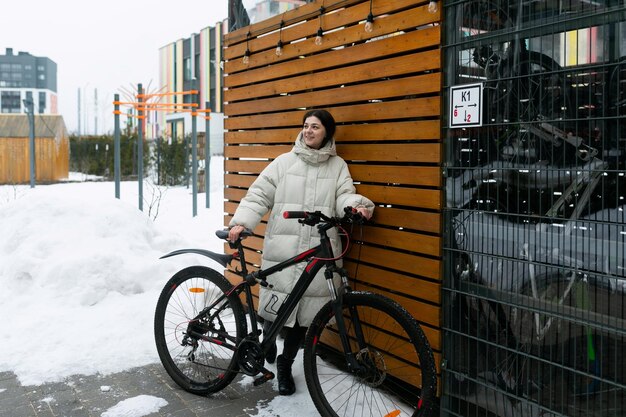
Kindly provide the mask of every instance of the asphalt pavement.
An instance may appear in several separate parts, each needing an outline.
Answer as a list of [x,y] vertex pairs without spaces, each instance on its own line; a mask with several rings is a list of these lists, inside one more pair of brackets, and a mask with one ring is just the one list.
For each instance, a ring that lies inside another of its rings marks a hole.
[[164,399],[168,403],[156,412],[140,415],[148,417],[162,416],[173,417],[242,417],[253,416],[259,413],[258,406],[268,403],[278,394],[274,389],[271,381],[251,390],[249,384],[239,384],[240,376],[224,390],[209,397],[203,397],[191,394],[179,388],[168,376],[159,363],[112,374],[87,376],[83,375],[70,376],[61,382],[32,386],[22,386],[13,372],[0,372],[0,417],[98,417],[124,400],[146,395]]

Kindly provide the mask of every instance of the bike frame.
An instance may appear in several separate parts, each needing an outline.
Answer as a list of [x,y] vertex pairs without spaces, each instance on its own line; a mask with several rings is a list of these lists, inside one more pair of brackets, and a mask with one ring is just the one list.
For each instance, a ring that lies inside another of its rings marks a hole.
[[[316,275],[323,266],[327,266],[327,271],[336,267],[335,261],[321,260],[319,258],[332,259],[333,257],[329,239],[326,235],[319,245],[271,267],[248,274],[245,265],[244,251],[240,251],[242,270],[244,281],[237,286],[245,291],[246,305],[252,306],[253,299],[250,282],[245,277],[251,275],[262,282],[269,276],[284,269],[308,260],[307,264],[291,292],[280,307],[275,320],[260,344],[265,354],[274,342],[280,330],[284,325]],[[253,335],[258,339],[260,333],[256,314],[249,310]],[[330,282],[328,288],[332,288],[331,297],[336,300],[336,289]],[[332,280],[332,272],[329,276]]]
[[[287,297],[278,310],[276,318],[265,335],[262,342],[259,342],[260,331],[256,315],[253,309],[248,309],[247,314],[250,318],[252,328],[247,337],[240,340],[235,340],[232,346],[210,337],[198,335],[203,340],[218,344],[229,349],[236,350],[243,340],[252,340],[260,344],[262,350],[265,355],[275,341],[278,334],[288,319],[309,286],[322,267],[326,267],[325,274],[341,341],[350,368],[354,369],[359,367],[355,360],[348,338],[345,324],[341,313],[342,303],[342,295],[350,290],[345,270],[338,267],[334,256],[330,239],[326,232],[336,226],[330,223],[321,223],[317,225],[320,235],[320,244],[271,267],[248,273],[241,239],[230,245],[238,250],[232,255],[226,255],[205,251],[189,250],[216,260],[225,266],[235,257],[240,261],[243,280],[234,286],[228,294],[223,295],[200,312],[190,323],[198,322],[214,307],[233,294],[238,296],[244,292],[247,306],[253,306],[253,298],[251,287],[258,282],[267,287],[266,278],[279,271],[303,262],[307,262],[291,293]],[[365,346],[364,339],[359,326],[360,321],[356,311],[352,311],[352,319],[355,323],[356,335],[360,348]],[[333,281],[333,273],[340,273],[342,284],[338,292]],[[187,252],[183,250],[165,256],[169,256]]]

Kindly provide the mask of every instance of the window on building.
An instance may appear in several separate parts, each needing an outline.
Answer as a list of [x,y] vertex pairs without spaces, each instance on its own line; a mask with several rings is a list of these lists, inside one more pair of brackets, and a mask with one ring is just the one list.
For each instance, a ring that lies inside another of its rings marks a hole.
[[191,78],[191,62],[190,58],[184,58],[183,64],[184,70],[184,80],[190,80]]
[[0,95],[0,99],[1,105],[0,112],[5,113],[21,113],[20,92],[16,91],[3,91]]
[[39,113],[42,114],[45,112],[46,106],[46,93],[44,92],[39,92],[39,104],[38,102]]
[[196,54],[195,56],[194,65],[195,68],[194,69],[196,76],[196,78],[200,78],[200,54]]
[[45,71],[45,67],[42,65],[38,65],[37,68],[38,71]]
[[38,77],[39,80],[45,80],[45,74],[39,74]]
[[219,69],[219,65],[214,63],[216,63],[216,57],[215,48],[211,48],[209,53],[210,61],[214,65],[210,68],[209,72],[212,74],[218,73],[217,72],[218,67]]

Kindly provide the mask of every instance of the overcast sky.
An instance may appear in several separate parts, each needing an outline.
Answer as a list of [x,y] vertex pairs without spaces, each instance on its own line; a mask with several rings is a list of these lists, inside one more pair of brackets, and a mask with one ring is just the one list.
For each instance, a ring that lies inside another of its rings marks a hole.
[[[109,0],[105,2],[74,0],[3,0],[2,14],[3,18],[0,27],[0,54],[4,54],[7,48],[13,48],[14,53],[24,51],[36,56],[48,57],[57,64],[59,111],[64,117],[69,132],[77,131],[78,109],[77,99],[79,87],[85,94],[83,101],[83,132],[93,133],[95,125],[95,115],[98,114],[98,134],[113,130],[112,102],[114,94],[122,88],[128,89],[138,83],[156,88],[158,81],[158,68],[159,48],[181,38],[187,37],[226,18],[228,13],[228,0],[188,0],[181,2],[162,0]],[[98,112],[95,111],[94,89],[98,88]],[[256,0],[243,0],[247,9],[255,4]]]

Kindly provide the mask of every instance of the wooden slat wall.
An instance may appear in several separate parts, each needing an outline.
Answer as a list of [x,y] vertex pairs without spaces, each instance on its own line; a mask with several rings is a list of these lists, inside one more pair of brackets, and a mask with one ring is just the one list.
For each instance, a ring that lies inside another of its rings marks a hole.
[[[300,129],[304,112],[315,107],[330,110],[338,124],[336,136],[338,153],[348,162],[358,192],[372,199],[377,205],[373,224],[355,237],[365,243],[352,247],[345,264],[358,289],[367,289],[393,298],[410,311],[421,323],[440,361],[440,282],[442,274],[441,224],[442,202],[440,110],[441,72],[439,13],[431,14],[427,11],[428,1],[378,0],[373,1],[374,32],[364,32],[364,21],[369,12],[370,2],[361,0],[327,0],[307,4],[278,16],[225,35],[225,176],[225,225],[229,221],[238,203],[261,170],[275,157],[290,150]],[[265,221],[255,231],[258,237],[247,239],[247,258],[253,269],[260,265]],[[315,45],[314,40],[320,23],[325,33],[322,45]],[[284,45],[282,57],[276,56],[275,49],[280,36]],[[241,60],[247,48],[251,52],[248,65]],[[230,271],[226,276],[234,282],[242,279]],[[319,19],[322,3],[326,12]]]
[[[36,181],[41,182],[52,182],[69,177],[69,142],[67,138],[58,141],[54,138],[35,138],[35,153]],[[0,184],[18,184],[30,182],[30,165],[29,138],[0,138]]]

